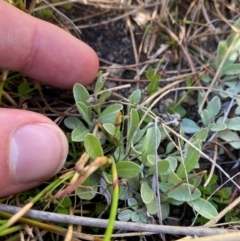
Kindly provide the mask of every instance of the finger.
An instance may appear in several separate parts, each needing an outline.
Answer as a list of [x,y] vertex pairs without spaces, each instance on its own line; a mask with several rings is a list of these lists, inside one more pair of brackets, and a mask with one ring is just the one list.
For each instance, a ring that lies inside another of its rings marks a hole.
[[0,25],[0,68],[14,71],[18,71],[23,73],[30,77],[47,84],[62,88],[70,88],[77,82],[86,85],[90,83],[96,76],[99,67],[96,53],[88,46],[65,31],[56,26],[26,14],[18,9],[3,1],[0,1],[0,14],[1,18]]
[[36,186],[54,176],[61,168],[65,162],[68,151],[68,143],[64,133],[60,130],[58,126],[49,119],[39,114],[27,111],[19,110],[13,110],[1,108],[0,111],[0,126],[4,128],[1,129],[0,148],[0,175],[1,179],[0,186],[0,196],[4,196],[20,192]]

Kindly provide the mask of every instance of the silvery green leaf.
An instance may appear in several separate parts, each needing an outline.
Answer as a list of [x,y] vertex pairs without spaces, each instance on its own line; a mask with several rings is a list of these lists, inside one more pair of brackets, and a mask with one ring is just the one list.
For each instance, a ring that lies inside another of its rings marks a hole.
[[215,132],[222,131],[226,129],[227,129],[227,125],[224,123],[210,123],[209,126],[208,126],[211,131]]
[[141,98],[141,91],[140,89],[136,89],[136,91],[135,89],[129,97],[129,103],[133,105],[138,104],[140,102]]
[[139,177],[136,177],[128,179],[128,183],[129,187],[130,187],[134,190],[139,192],[140,188],[140,181]]
[[96,95],[103,87],[105,82],[105,78],[102,73],[102,71],[99,71],[98,76],[97,74],[97,79],[94,90],[94,94]]
[[116,161],[117,162],[122,160],[126,160],[127,162],[128,158],[129,157],[126,157],[125,151],[124,147],[120,146],[119,148],[118,146],[114,153],[114,157]]
[[100,95],[98,99],[97,98],[96,103],[97,104],[93,105],[94,110],[99,114],[97,115],[100,115],[102,106],[105,102],[108,97],[109,99],[110,94],[111,96],[111,91],[108,90],[104,90]]
[[73,130],[74,129],[79,126],[84,126],[83,123],[78,119],[80,118],[69,116],[71,117],[68,117],[64,119],[64,123],[66,127]]
[[85,138],[84,142],[84,146],[86,151],[91,157],[91,158],[95,159],[95,158],[103,156],[103,150],[101,144],[99,140],[94,134],[88,133]]
[[114,124],[116,119],[116,113],[124,108],[123,107],[121,104],[115,103],[116,104],[112,104],[105,108],[101,114],[99,116],[98,120],[102,123],[110,123]]
[[223,41],[219,42],[217,50],[216,63],[216,69],[218,69],[219,65],[220,65],[222,60],[224,57],[226,53],[228,48],[227,43],[226,41]]
[[[139,157],[143,164],[145,165],[147,162],[147,157],[149,154],[154,155],[155,149],[155,148],[157,149],[160,143],[161,137],[161,136],[160,132],[158,128],[156,128],[156,132],[154,127],[150,127],[149,129],[148,127],[146,134],[143,138],[144,138],[141,149],[142,155]],[[156,148],[155,146],[156,144]]]
[[225,125],[226,124],[228,129],[239,131],[240,131],[240,117],[232,117],[234,118],[230,118],[225,121]]
[[162,174],[166,175],[170,173],[171,169],[170,163],[168,159],[166,159],[158,161],[158,171],[159,175]]
[[192,208],[196,210],[199,214],[207,219],[211,219],[215,217],[218,213],[215,207],[208,201],[202,198],[197,198],[199,199],[192,200],[187,202]]
[[151,167],[154,166],[155,162],[155,156],[151,154],[147,155],[147,162],[144,164]]
[[172,198],[168,198],[168,200],[167,200],[169,204],[176,205],[174,206],[179,206],[183,204],[184,202],[183,201],[179,201]]
[[103,126],[104,130],[112,136],[116,135],[115,134],[115,129],[116,129],[115,125],[114,125],[110,123],[104,123]]
[[76,104],[78,111],[81,115],[81,117],[82,117],[84,121],[86,121],[89,126],[93,125],[92,124],[90,117],[91,115],[91,108],[86,105],[82,102],[77,102]]
[[178,162],[176,158],[172,156],[169,156],[165,159],[169,162],[171,170],[173,171],[177,168]]
[[148,126],[147,126],[142,129],[140,129],[137,127],[135,132],[134,133],[132,141],[133,144],[135,145],[135,144],[140,142],[146,132],[148,128]]
[[235,97],[235,99],[237,103],[238,106],[240,106],[240,97]]
[[133,222],[138,222],[140,219],[140,217],[138,213],[137,212],[133,212],[131,216],[132,223]]
[[87,128],[83,126],[78,126],[80,127],[77,127],[73,130],[71,134],[71,138],[73,142],[80,142],[84,141],[85,138],[88,133],[90,132],[88,128],[87,130]]
[[194,169],[198,162],[200,157],[200,153],[199,150],[201,150],[201,143],[195,142],[196,143],[192,143],[195,147],[195,148],[189,145],[185,148],[185,153],[184,151],[183,159],[177,170],[176,174],[181,178],[185,178],[187,173],[189,173]]
[[[236,34],[236,33],[233,29],[232,32],[228,38],[227,38],[226,42],[229,47],[232,43],[234,38],[235,38]],[[239,50],[240,46],[240,39],[237,39],[232,49],[231,50],[232,53],[237,52]],[[235,60],[237,59],[232,59],[233,62],[237,61]],[[234,26],[236,23],[235,21]],[[238,27],[237,27],[238,29],[240,28]]]
[[238,115],[240,115],[240,106],[238,106],[235,110],[235,114]]
[[[234,93],[235,87],[236,89],[236,84],[238,80],[238,77],[230,76],[225,76],[223,80],[224,81],[224,85],[225,85],[234,91],[231,92]],[[225,93],[229,96],[232,97],[232,95],[228,94],[229,93]],[[227,88],[225,91],[229,91]]]
[[141,184],[141,188],[140,191],[142,199],[145,204],[150,203],[153,201],[154,197],[154,193],[150,186],[149,185],[147,181],[145,181]]
[[119,199],[125,201],[129,198],[133,196],[133,193],[128,186],[124,186],[120,185],[119,190]]
[[229,130],[223,130],[225,131],[218,132],[218,137],[226,142],[232,146],[233,148],[238,149],[240,148],[240,139],[238,135],[234,132]]
[[236,85],[234,84],[235,85],[226,89],[228,96],[228,97],[232,98],[234,94],[235,96],[236,92]]
[[90,96],[86,88],[82,85],[78,83],[76,83],[73,88],[73,94],[75,101],[75,103],[79,102],[83,102],[85,105],[89,105],[88,102],[87,102],[90,97]]
[[136,110],[132,108],[130,112],[129,123],[127,137],[128,142],[131,141],[135,131],[136,131],[137,127],[139,123],[139,116],[137,110]]
[[[81,186],[76,189],[76,193],[81,199],[86,200],[90,200],[95,197],[98,191],[99,182],[100,178],[98,174],[94,173],[93,173],[85,180]],[[85,186],[87,187],[84,187]],[[90,188],[92,189],[89,189]]]
[[203,80],[206,84],[207,83],[211,82],[212,78],[209,74],[204,75],[202,78],[202,82]]
[[[165,175],[169,174],[171,170],[170,168],[170,164],[168,160],[166,159],[164,160],[159,160],[157,164],[158,164],[158,172],[159,176],[161,174],[165,174]],[[147,173],[148,176],[152,175],[156,172],[155,163],[155,157],[152,155],[148,155],[148,158],[152,159],[152,163]]]
[[208,125],[210,122],[209,114],[207,110],[205,109],[203,109],[201,114],[200,115],[202,122],[204,125],[204,126],[208,126]]
[[[199,189],[192,185],[185,183],[184,183],[179,186],[173,189],[169,192],[168,191],[167,196],[176,200],[185,202],[197,199],[201,196],[201,193]],[[160,189],[164,192],[165,192],[171,188],[172,188],[172,185],[164,183],[160,183]],[[192,193],[193,189],[195,191]]]
[[128,205],[131,209],[136,210],[138,209],[138,203],[136,199],[134,198],[128,198],[127,203],[128,201]]
[[162,220],[166,219],[169,215],[170,211],[170,206],[168,202],[163,202],[165,203],[161,203],[162,218]]
[[168,154],[172,152],[175,148],[175,146],[173,142],[169,142],[167,145],[166,149],[165,154]]
[[207,110],[208,114],[209,121],[213,120],[215,117],[219,112],[221,108],[221,101],[219,97],[218,96],[214,96],[211,100],[211,101],[208,102],[206,110]]
[[116,165],[117,172],[119,177],[124,178],[132,178],[138,176],[141,171],[141,167],[134,162],[128,161],[118,161]]
[[133,211],[129,209],[125,209],[127,210],[124,210],[120,212],[119,211],[118,218],[120,221],[125,221],[125,222],[130,220],[131,218],[131,214],[132,216]]
[[146,212],[140,212],[139,214],[140,218],[140,222],[145,223],[149,222],[148,221],[147,218],[147,216]]
[[182,180],[176,173],[172,171],[169,175],[168,179],[168,183],[174,185],[175,185],[181,182]]
[[202,104],[204,97],[206,93],[203,91],[198,91],[198,106],[200,106]]
[[[206,127],[204,128],[203,128],[199,131],[193,135],[189,141],[192,143],[195,143],[196,142],[200,144],[205,141],[206,141],[208,134],[209,129]],[[190,144],[186,143],[185,146],[186,147]]]
[[157,211],[156,206],[156,201],[154,197],[153,200],[151,202],[147,203],[145,203],[145,204],[150,215],[155,215]]
[[182,119],[182,121],[180,127],[183,132],[188,134],[195,133],[200,130],[200,128],[195,122],[190,119],[186,118]]
[[227,66],[223,68],[222,73],[222,75],[239,75],[240,73],[240,64],[234,63],[236,64],[227,65]]

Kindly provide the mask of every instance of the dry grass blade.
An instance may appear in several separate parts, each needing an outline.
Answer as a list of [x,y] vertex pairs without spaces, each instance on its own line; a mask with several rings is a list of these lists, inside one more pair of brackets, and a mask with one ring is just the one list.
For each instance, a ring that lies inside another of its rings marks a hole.
[[239,197],[236,199],[231,203],[224,209],[215,217],[206,223],[204,226],[211,226],[215,224],[230,211],[240,203],[240,197]]
[[[69,224],[68,229],[68,230],[64,239],[64,241],[71,241],[73,237],[73,224]],[[74,209],[70,208],[69,213],[71,215],[73,215],[73,210]]]
[[195,238],[193,239],[196,241],[222,241],[226,240],[231,241],[238,241],[240,238],[240,232],[236,232],[232,233],[219,235],[216,235],[208,237]]

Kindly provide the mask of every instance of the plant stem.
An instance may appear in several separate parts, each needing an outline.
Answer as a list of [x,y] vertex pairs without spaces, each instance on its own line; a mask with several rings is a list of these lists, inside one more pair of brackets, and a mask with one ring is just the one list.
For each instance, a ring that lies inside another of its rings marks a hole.
[[110,158],[112,162],[112,166],[113,184],[113,199],[111,207],[109,220],[107,228],[105,232],[104,241],[109,241],[111,240],[111,236],[113,232],[115,220],[116,218],[118,205],[119,191],[119,189],[118,176],[115,162],[113,157],[110,157]]

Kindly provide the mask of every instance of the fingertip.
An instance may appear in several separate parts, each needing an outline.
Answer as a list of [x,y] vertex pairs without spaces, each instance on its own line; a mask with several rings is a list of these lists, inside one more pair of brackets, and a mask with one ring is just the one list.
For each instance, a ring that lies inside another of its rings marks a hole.
[[0,13],[1,17],[0,26],[0,32],[5,34],[0,34],[0,51],[1,55],[0,62],[0,68],[21,72],[34,79],[42,82],[46,84],[61,88],[71,88],[76,83],[80,83],[86,85],[93,81],[97,74],[99,66],[98,58],[93,49],[64,30],[54,25],[33,17],[8,4],[3,1],[0,1]]
[[99,66],[98,58],[94,50],[89,46],[63,30],[53,25],[44,22],[40,24],[37,23],[32,42],[31,52],[28,57],[28,61],[21,71],[29,76],[47,84],[60,88],[71,89],[75,83],[80,83],[84,85],[87,85],[93,81],[97,74]]
[[23,73],[44,83],[60,88],[71,89],[75,83],[80,83],[84,85],[87,85],[93,81],[97,74],[99,66],[98,56],[92,48],[83,42],[79,40],[67,32],[54,25],[45,22],[38,19],[34,19],[35,23],[33,24],[34,28],[34,36],[32,37],[31,48],[31,52],[28,54],[26,64],[19,70]]
[[[72,88],[75,83],[80,83],[86,86],[87,85],[91,83],[96,77],[98,73],[99,69],[99,60],[97,55],[95,51],[85,43],[78,41],[78,47],[81,52],[80,54],[79,52],[79,64],[77,60],[76,62],[72,67],[76,72],[75,76],[73,78],[69,79],[69,87]],[[82,46],[85,45],[84,47]],[[85,57],[80,57],[83,56]]]

